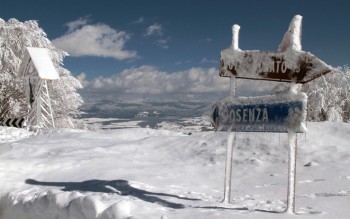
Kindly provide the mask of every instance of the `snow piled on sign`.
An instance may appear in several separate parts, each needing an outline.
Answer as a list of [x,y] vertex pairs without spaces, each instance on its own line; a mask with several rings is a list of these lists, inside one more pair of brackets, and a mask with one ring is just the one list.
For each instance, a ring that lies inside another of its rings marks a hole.
[[48,49],[44,48],[27,47],[26,50],[25,56],[23,59],[21,66],[21,74],[24,76],[23,74],[28,73],[32,73],[30,72],[24,72],[26,69],[29,62],[32,61],[37,73],[41,79],[51,79],[49,80],[58,79],[59,75],[50,57]]
[[286,32],[282,41],[280,45],[279,46],[278,51],[281,52],[285,51],[289,49],[292,49],[296,51],[300,51],[302,50],[301,41],[302,20],[302,16],[298,15],[296,15],[291,22],[287,32]]
[[232,49],[235,50],[239,50],[239,34],[240,26],[236,24],[232,26],[232,35],[233,33],[232,40]]

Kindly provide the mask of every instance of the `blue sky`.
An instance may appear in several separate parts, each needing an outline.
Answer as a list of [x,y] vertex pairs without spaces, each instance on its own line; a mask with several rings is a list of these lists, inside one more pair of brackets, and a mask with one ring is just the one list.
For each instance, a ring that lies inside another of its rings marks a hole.
[[[245,0],[240,1],[226,0],[205,1],[197,0],[149,0],[114,0],[84,1],[70,0],[50,1],[46,0],[28,1],[15,0],[1,2],[0,17],[5,20],[13,18],[23,21],[32,19],[37,20],[47,34],[49,39],[57,46],[67,51],[72,55],[64,60],[65,66],[72,74],[90,82],[99,77],[101,83],[110,78],[122,80],[119,74],[142,69],[159,71],[161,75],[188,72],[194,69],[205,71],[204,75],[218,68],[219,59],[221,50],[231,45],[231,25],[236,24],[241,25],[239,46],[242,50],[254,50],[275,51],[288,27],[293,16],[299,14],[303,16],[303,23],[302,42],[303,50],[311,52],[332,66],[341,66],[349,64],[350,52],[350,2],[346,0],[334,0],[330,1],[318,0]],[[86,36],[90,34],[96,37],[89,40]]]

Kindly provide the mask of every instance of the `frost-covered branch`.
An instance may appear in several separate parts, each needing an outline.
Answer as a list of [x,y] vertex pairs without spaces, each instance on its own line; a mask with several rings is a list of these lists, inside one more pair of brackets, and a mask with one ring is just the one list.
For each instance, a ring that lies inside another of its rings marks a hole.
[[302,90],[308,95],[308,114],[307,119],[310,121],[349,121],[350,105],[350,69],[347,65],[343,67],[339,67],[334,70],[330,73],[304,85]]

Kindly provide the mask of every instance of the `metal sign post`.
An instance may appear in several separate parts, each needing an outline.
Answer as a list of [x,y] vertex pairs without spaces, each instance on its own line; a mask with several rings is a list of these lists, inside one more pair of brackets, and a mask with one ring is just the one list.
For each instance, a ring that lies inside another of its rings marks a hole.
[[227,143],[226,158],[225,173],[224,192],[224,197],[223,202],[226,203],[230,203],[231,195],[231,190],[232,172],[233,152],[233,146],[236,142],[236,132],[230,132],[229,130],[228,135]]
[[240,98],[235,96],[235,81],[237,78],[257,80],[264,80],[304,84],[321,76],[330,72],[332,68],[312,54],[301,50],[301,23],[302,17],[297,14],[293,19],[279,47],[278,52],[242,51],[238,45],[238,35],[240,27],[237,24],[232,27],[233,38],[231,47],[221,51],[221,56],[220,77],[231,77],[230,97],[224,99],[214,104],[211,113],[211,122],[217,131],[228,131],[226,162],[225,174],[224,197],[223,202],[230,203],[231,189],[232,163],[233,146],[236,142],[236,132],[267,132],[288,133],[289,144],[288,181],[287,207],[285,212],[291,213],[295,213],[296,158],[297,148],[297,133],[306,131],[305,124],[307,99],[306,95],[292,85],[289,92],[269,96],[259,97]]
[[296,150],[297,146],[296,135],[297,131],[301,133],[307,131],[304,125],[306,114],[306,94],[300,93],[292,98],[286,95],[277,95],[265,96],[263,102],[262,97],[250,97],[249,99],[237,97],[232,101],[230,97],[225,101],[219,101],[212,106],[212,118],[213,126],[219,131],[227,131],[228,133],[225,171],[224,194],[223,203],[230,203],[231,193],[232,163],[233,159],[233,147],[236,143],[236,132],[265,132],[288,133],[289,139],[289,158],[288,177],[287,212],[294,212],[295,206],[295,187],[296,165]]
[[289,148],[289,159],[288,166],[288,186],[287,201],[287,205],[286,212],[291,213],[295,213],[295,197],[296,177],[296,166],[297,146],[297,134],[292,132],[288,132]]
[[[231,198],[231,192],[232,172],[233,152],[233,147],[236,143],[236,132],[232,132],[230,128],[228,131],[227,143],[226,156],[225,174],[224,191],[224,196],[223,203],[229,203]],[[237,79],[234,78],[236,77],[231,77],[230,80],[230,95],[232,102],[235,97],[236,93],[236,87]],[[235,45],[238,49],[238,42],[235,43],[233,39],[233,45]],[[235,27],[234,26],[233,31]]]

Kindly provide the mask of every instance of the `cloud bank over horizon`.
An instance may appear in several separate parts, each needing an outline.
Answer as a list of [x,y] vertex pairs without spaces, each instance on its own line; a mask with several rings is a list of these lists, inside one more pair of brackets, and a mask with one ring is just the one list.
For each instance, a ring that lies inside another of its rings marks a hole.
[[184,71],[168,73],[168,72],[159,70],[158,68],[153,66],[144,65],[142,66],[123,70],[121,73],[112,75],[111,77],[106,77],[100,76],[90,81],[86,80],[86,74],[82,73],[77,76],[78,79],[86,89],[105,91],[116,91],[125,93],[146,94],[186,93],[208,93],[216,91],[221,92],[228,90],[228,81],[218,77],[216,68],[193,68]]
[[[223,97],[229,95],[230,83],[230,79],[219,77],[217,68],[206,68],[194,67],[187,70],[176,72],[169,72],[163,71],[154,66],[144,65],[143,66],[126,69],[121,72],[108,77],[100,76],[91,80],[87,80],[87,75],[84,73],[80,73],[77,77],[84,87],[84,92],[89,93],[99,93],[112,94],[121,96],[126,94],[143,96],[141,95],[150,95],[166,97],[169,96],[183,96],[183,99],[201,96],[203,98],[211,101],[212,97],[216,97],[220,95]],[[254,96],[268,93],[274,85],[263,81],[239,80],[237,86],[237,95],[250,96]]]

